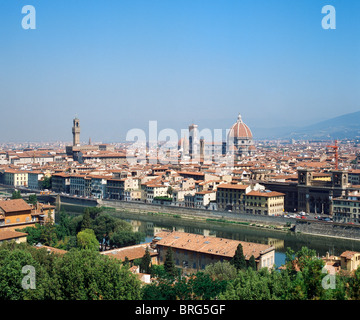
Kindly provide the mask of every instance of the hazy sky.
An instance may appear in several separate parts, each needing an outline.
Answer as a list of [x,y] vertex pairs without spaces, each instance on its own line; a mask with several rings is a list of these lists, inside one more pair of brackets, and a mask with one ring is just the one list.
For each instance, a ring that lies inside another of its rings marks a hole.
[[[108,142],[124,140],[128,130],[136,127],[147,129],[149,120],[158,120],[160,129],[168,127],[179,130],[194,122],[201,128],[228,128],[236,121],[239,111],[250,128],[297,125],[301,126],[343,114],[360,110],[360,0],[354,0],[170,0],[61,0],[0,0],[0,108],[1,114],[0,141],[42,141],[71,140],[72,119],[76,114],[80,118],[82,142],[87,140]],[[336,10],[336,30],[324,30],[320,24],[325,15],[320,12],[324,5],[333,5]],[[36,10],[36,30],[23,30],[21,23],[24,16],[21,12],[24,5],[33,5]]]

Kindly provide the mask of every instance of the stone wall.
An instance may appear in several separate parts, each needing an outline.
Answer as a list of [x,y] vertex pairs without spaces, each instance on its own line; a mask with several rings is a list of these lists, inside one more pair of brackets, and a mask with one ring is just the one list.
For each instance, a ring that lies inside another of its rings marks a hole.
[[285,225],[291,221],[288,220],[294,220],[281,217],[276,217],[257,215],[241,213],[236,213],[217,211],[208,210],[204,209],[186,208],[182,207],[161,205],[148,204],[137,202],[117,201],[107,200],[99,201],[99,205],[107,207],[113,207],[126,210],[145,213],[151,212],[162,213],[167,213],[186,216],[187,215],[193,216],[197,216],[208,219],[224,219],[247,222],[252,223],[259,223],[275,225]]
[[323,236],[349,239],[360,240],[360,225],[349,225],[330,222],[318,221],[306,221],[302,220],[302,221],[297,220],[295,227],[295,232],[307,233],[308,234]]

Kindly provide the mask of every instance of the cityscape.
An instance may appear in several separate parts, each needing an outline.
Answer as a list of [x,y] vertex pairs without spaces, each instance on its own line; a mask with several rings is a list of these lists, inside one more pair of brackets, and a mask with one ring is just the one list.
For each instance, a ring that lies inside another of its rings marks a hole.
[[[79,4],[69,3],[58,9],[63,18],[62,31],[45,16],[54,8],[48,2],[23,6],[18,17],[14,14],[19,4],[0,4],[0,11],[12,13],[1,21],[9,28],[4,56],[3,93],[0,97],[2,120],[0,131],[0,300],[91,300],[134,301],[126,316],[228,315],[241,304],[230,305],[228,301],[271,300],[293,301],[306,300],[360,300],[360,180],[359,41],[352,38],[360,29],[353,19],[343,19],[360,8],[357,2],[316,4],[310,1],[292,4],[281,1],[254,3],[250,1],[210,1],[207,5],[188,1],[130,2],[126,0],[104,4],[94,1],[84,8],[83,15],[78,17]],[[203,301],[198,304],[163,304],[154,306],[151,301],[175,301]],[[290,20],[289,13],[297,9],[306,25]],[[253,21],[257,9],[261,20],[272,19],[268,26]],[[21,41],[29,46],[28,58],[19,51]],[[30,73],[34,80],[25,82],[20,69]],[[85,23],[89,19],[97,19],[99,29]],[[332,49],[324,58],[322,46]],[[331,59],[332,69],[325,68]]]

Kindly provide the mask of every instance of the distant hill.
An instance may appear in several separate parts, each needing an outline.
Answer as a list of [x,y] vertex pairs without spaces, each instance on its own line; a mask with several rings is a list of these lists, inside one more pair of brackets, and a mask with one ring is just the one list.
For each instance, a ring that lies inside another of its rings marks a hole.
[[323,140],[348,139],[360,138],[360,111],[343,115],[323,121],[303,127],[295,128],[291,128],[283,127],[267,129],[254,129],[253,131],[255,139],[319,139]]

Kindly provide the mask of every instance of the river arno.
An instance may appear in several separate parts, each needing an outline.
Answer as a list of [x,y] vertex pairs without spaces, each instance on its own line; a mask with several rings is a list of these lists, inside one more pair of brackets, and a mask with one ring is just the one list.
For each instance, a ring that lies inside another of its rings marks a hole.
[[[117,211],[108,211],[112,215],[118,217],[132,224],[133,230],[143,232],[146,236],[145,242],[150,242],[156,232],[166,229],[181,231],[237,240],[274,245],[276,249],[275,258],[276,267],[282,265],[285,260],[285,252],[289,247],[295,251],[299,250],[304,246],[315,250],[320,257],[325,256],[328,251],[331,254],[339,255],[346,250],[356,251],[360,251],[360,241],[315,236],[290,232],[277,231],[269,229],[264,229],[242,225],[201,221],[197,220],[190,220],[163,215],[154,215]],[[70,214],[81,214],[86,207],[62,204],[61,208]]]

